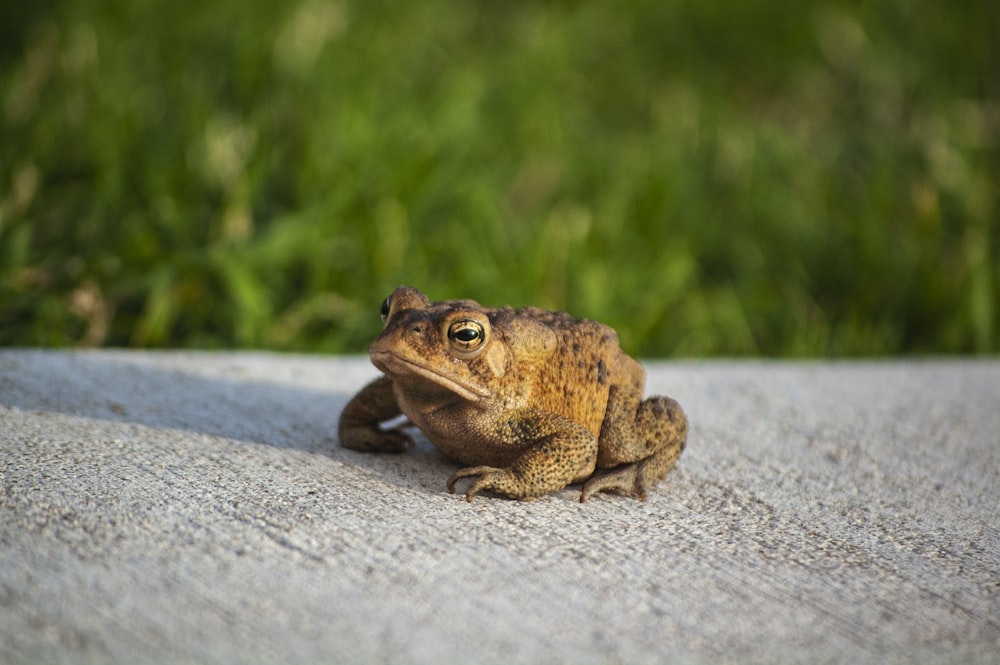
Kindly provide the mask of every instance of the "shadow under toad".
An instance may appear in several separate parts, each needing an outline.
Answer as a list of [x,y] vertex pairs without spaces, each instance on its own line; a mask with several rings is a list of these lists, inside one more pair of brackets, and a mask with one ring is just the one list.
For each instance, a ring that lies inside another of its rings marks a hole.
[[[359,453],[342,448],[337,439],[337,424],[342,409],[364,382],[342,388],[320,389],[256,377],[234,378],[207,375],[193,369],[190,357],[171,365],[169,355],[118,352],[0,351],[0,405],[26,411],[62,414],[93,419],[132,423],[158,429],[173,429],[246,442],[319,454],[384,475],[394,484],[413,484],[414,469],[419,477],[433,469],[428,487],[436,489],[454,468],[430,443],[418,435],[415,449],[404,456]],[[316,362],[329,363],[334,359],[318,357]],[[303,362],[301,356],[288,362]]]

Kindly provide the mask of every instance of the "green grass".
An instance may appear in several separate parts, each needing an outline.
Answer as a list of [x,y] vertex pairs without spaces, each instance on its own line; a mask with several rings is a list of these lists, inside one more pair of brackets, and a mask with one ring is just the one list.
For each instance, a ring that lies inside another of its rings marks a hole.
[[380,300],[399,282],[417,286],[433,299],[470,297],[486,304],[540,305],[602,320],[618,329],[628,350],[644,356],[760,355],[805,356],[989,353],[1000,351],[1000,12],[991,1],[947,3],[928,0],[808,3],[633,0],[622,2],[460,2],[66,0],[5,5],[0,19],[0,345],[243,348],[360,352],[377,332]]

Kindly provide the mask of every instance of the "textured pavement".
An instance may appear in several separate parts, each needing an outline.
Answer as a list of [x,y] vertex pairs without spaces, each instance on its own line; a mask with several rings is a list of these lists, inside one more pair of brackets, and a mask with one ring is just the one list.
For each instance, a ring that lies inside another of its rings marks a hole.
[[377,372],[365,359],[237,353],[68,352],[0,350],[0,663],[716,663],[720,662],[899,663],[1000,663],[1000,360],[831,363],[713,362],[648,363],[648,391],[678,398],[693,424],[681,464],[643,503],[607,494],[578,504],[578,487],[527,503],[481,495],[471,505],[444,488],[453,467],[426,442],[404,456],[365,455],[337,447],[337,415],[348,398]]

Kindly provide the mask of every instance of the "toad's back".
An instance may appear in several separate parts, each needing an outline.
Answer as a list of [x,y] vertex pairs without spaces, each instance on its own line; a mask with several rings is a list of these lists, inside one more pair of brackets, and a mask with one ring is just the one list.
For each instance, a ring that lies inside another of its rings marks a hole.
[[627,385],[641,393],[644,386],[644,371],[641,365],[621,350],[616,332],[610,327],[588,319],[577,319],[564,312],[555,312],[532,307],[517,310],[517,314],[532,318],[553,330],[557,337],[556,349],[540,369],[532,400],[535,407],[561,414],[582,424],[598,437],[604,417],[610,388],[614,385]]

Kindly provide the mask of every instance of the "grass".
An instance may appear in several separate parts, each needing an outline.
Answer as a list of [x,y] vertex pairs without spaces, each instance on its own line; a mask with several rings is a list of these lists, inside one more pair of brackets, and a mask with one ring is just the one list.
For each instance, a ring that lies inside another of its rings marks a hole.
[[1000,13],[991,2],[943,3],[928,0],[808,3],[629,0],[625,2],[426,2],[115,0],[53,0],[0,8],[0,341],[2,345],[248,348],[334,352],[360,352],[378,331],[378,304],[398,282],[419,287],[434,299],[470,296],[486,304],[535,304],[597,319],[617,327],[628,350],[643,356],[848,356],[994,353],[1000,350],[1000,45]]

